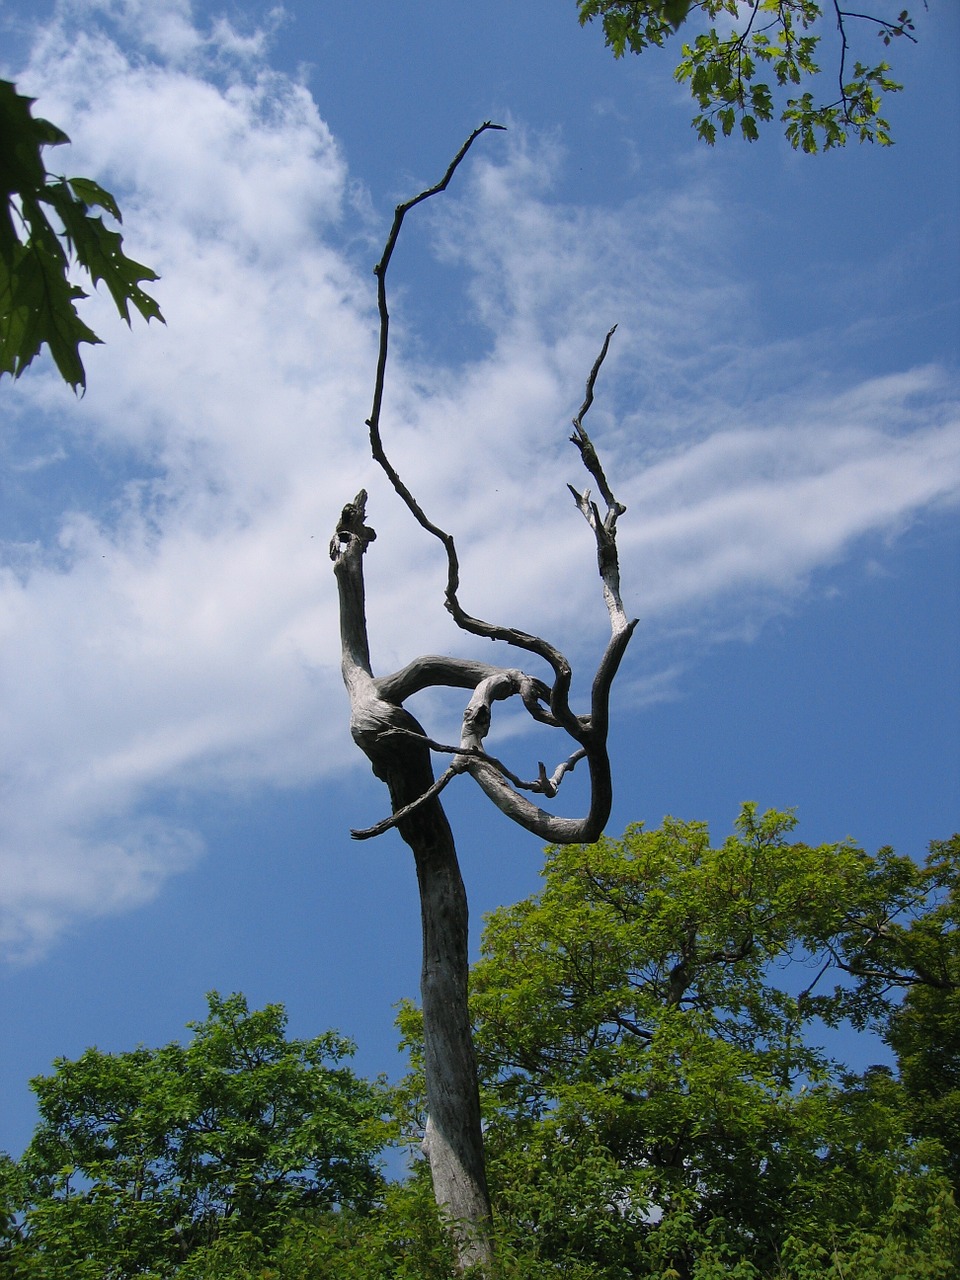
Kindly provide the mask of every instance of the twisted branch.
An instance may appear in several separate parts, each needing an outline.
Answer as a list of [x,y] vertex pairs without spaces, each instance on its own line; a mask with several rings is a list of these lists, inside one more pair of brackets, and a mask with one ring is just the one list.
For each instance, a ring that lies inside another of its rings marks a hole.
[[[441,792],[458,773],[469,773],[494,803],[514,821],[547,840],[564,843],[594,840],[603,829],[612,805],[612,785],[606,744],[611,684],[637,622],[626,619],[621,599],[615,525],[626,509],[614,495],[583,422],[593,402],[596,382],[616,326],[609,330],[587,379],[584,400],[574,420],[571,438],[605,505],[603,513],[586,488],[582,493],[570,486],[575,502],[594,534],[599,572],[612,632],[593,679],[589,714],[575,714],[569,706],[572,666],[560,650],[540,636],[475,618],[461,606],[459,561],[454,537],[428,517],[386,454],[380,429],[389,345],[388,270],[406,214],[418,204],[445,190],[475,140],[485,131],[502,128],[487,121],[469,136],[439,182],[398,206],[381,258],[374,269],[378,284],[379,349],[372,407],[367,423],[372,455],[416,521],[443,545],[448,568],[443,602],[458,626],[468,633],[503,642],[542,658],[553,671],[551,684],[518,670],[467,659],[427,654],[396,672],[376,679],[372,674],[363,605],[362,555],[376,534],[364,524],[365,493],[344,508],[331,548],[340,590],[344,679],[351,694],[353,736],[372,759],[387,751],[401,750],[407,738],[410,750],[443,752],[455,758],[439,779],[423,784],[419,795],[396,808],[391,818],[351,834],[362,840],[401,824]],[[516,696],[536,723],[565,730],[578,746],[549,776],[541,761],[535,781],[525,782],[482,748],[492,722],[493,703]],[[432,741],[401,706],[406,697],[433,686],[473,690],[464,714],[459,747]],[[583,818],[561,818],[536,807],[521,791],[555,798],[563,777],[585,758],[590,774],[590,807]]]

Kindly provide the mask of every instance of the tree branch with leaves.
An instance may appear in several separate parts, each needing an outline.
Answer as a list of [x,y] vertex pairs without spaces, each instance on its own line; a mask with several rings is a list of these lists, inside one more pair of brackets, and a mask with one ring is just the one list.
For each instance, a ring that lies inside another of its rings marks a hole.
[[95,285],[103,280],[120,315],[130,325],[130,304],[146,319],[163,319],[157,302],[141,288],[141,282],[157,280],[156,272],[124,254],[121,235],[105,224],[98,208],[120,223],[122,214],[113,196],[93,180],[50,175],[43,160],[43,148],[70,143],[69,136],[56,126],[31,114],[34,100],[18,93],[15,85],[0,80],[0,373],[19,377],[46,345],[62,378],[76,391],[86,387],[85,371],[79,352],[80,344],[99,344],[101,340],[80,317],[75,303],[88,295],[71,279],[71,268],[77,266]]
[[[758,139],[760,127],[773,119],[779,104],[781,122],[791,146],[810,154],[844,145],[850,139],[887,145],[893,141],[883,105],[884,95],[899,92],[903,86],[891,76],[889,63],[869,57],[849,59],[854,34],[876,33],[885,49],[899,39],[916,43],[914,20],[905,8],[889,14],[890,0],[880,0],[880,13],[850,11],[834,0],[577,0],[581,26],[600,18],[606,43],[616,57],[664,46],[682,28],[700,28],[692,39],[683,42],[674,78],[689,85],[697,110],[692,122],[700,138],[712,146],[718,135],[730,136],[737,127],[748,142]],[[818,90],[823,69],[819,56],[831,43],[837,88],[824,95],[808,90],[794,95],[794,87],[811,81]]]

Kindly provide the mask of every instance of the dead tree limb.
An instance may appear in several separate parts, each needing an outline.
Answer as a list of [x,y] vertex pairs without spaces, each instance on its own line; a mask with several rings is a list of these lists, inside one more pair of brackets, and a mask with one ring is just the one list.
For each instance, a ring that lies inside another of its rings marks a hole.
[[[466,659],[427,654],[398,671],[377,678],[372,670],[364,600],[363,556],[376,535],[366,524],[366,494],[362,491],[344,507],[330,546],[339,593],[343,677],[351,704],[351,734],[389,790],[392,816],[352,835],[365,839],[395,827],[414,853],[420,890],[423,943],[422,993],[428,1124],[424,1142],[438,1204],[450,1218],[461,1266],[490,1267],[489,1217],[474,1053],[467,1005],[468,913],[453,837],[438,796],[458,774],[469,774],[504,814],[542,839],[558,843],[590,842],[599,837],[609,816],[613,793],[607,745],[611,686],[636,623],[627,619],[621,600],[615,526],[626,508],[616,500],[583,423],[614,329],[610,329],[591,371],[571,438],[603,502],[603,511],[587,490],[570,489],[594,536],[602,591],[610,622],[610,636],[593,679],[588,711],[578,715],[570,708],[571,665],[562,652],[544,638],[474,617],[461,605],[459,562],[454,537],[429,518],[387,456],[380,432],[389,339],[386,275],[407,212],[445,189],[475,140],[487,130],[502,128],[487,121],[468,138],[439,182],[397,208],[381,259],[376,268],[380,330],[372,409],[367,423],[372,454],[417,522],[443,545],[447,566],[444,604],[462,631],[503,642],[544,661],[553,675],[549,682],[519,670]],[[485,749],[496,703],[515,698],[535,723],[564,732],[573,744],[551,774],[539,761],[535,781],[525,782]],[[416,692],[436,687],[470,690],[456,747],[431,740],[402,703]],[[523,791],[553,800],[564,776],[585,759],[591,784],[588,811],[581,817],[560,817],[534,804]],[[447,769],[435,780],[431,760],[433,750],[453,756]]]
[[398,831],[414,853],[420,894],[423,949],[421,988],[424,1022],[424,1050],[430,1129],[428,1154],[437,1202],[451,1219],[462,1268],[490,1263],[489,1224],[490,1204],[486,1185],[476,1067],[467,1003],[468,961],[468,906],[450,827],[436,794],[429,748],[422,728],[399,701],[384,697],[371,671],[365,614],[362,557],[374,534],[364,523],[366,495],[362,492],[343,511],[331,548],[339,591],[343,677],[351,701],[351,734],[370,761],[375,775],[387,785]]

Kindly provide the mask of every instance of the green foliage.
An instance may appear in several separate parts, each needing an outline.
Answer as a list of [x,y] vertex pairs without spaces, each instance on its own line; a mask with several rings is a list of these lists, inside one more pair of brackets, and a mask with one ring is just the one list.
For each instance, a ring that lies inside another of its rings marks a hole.
[[795,819],[747,805],[732,837],[713,849],[705,826],[667,819],[659,831],[630,827],[622,839],[548,850],[541,894],[490,916],[474,978],[476,1037],[485,1089],[490,1182],[504,1224],[546,1264],[588,1259],[597,1277],[836,1276],[947,1276],[954,1273],[960,1224],[950,1182],[949,1133],[910,1124],[906,1085],[883,1066],[850,1076],[815,1043],[814,1021],[885,1028],[900,1007],[890,989],[901,980],[888,963],[883,996],[873,961],[877,937],[902,939],[902,958],[929,932],[933,949],[956,945],[945,915],[931,898],[930,872],[886,850],[875,859],[848,843],[812,847],[787,841]]
[[882,1027],[883,1036],[897,1055],[908,1121],[915,1137],[938,1140],[948,1155],[948,1165],[956,1192],[960,1193],[960,948],[958,884],[960,880],[960,836],[954,835],[949,841],[933,842],[922,873],[922,885],[927,897],[908,922],[874,918],[864,932],[864,943],[851,962],[862,985],[870,989],[875,1001],[889,1000],[890,984],[907,987],[903,1002],[891,1003]]
[[[75,389],[85,387],[85,374],[79,351],[80,343],[95,344],[101,340],[80,318],[75,303],[87,295],[69,277],[73,262],[94,282],[104,281],[120,315],[130,324],[129,303],[146,319],[163,319],[157,304],[139,285],[157,279],[155,272],[124,255],[121,235],[105,226],[98,208],[120,223],[122,215],[112,195],[90,179],[55,177],[46,172],[42,148],[69,143],[67,135],[48,121],[32,116],[32,99],[19,94],[13,84],[0,80],[0,373],[19,377],[46,344],[63,379]],[[49,209],[59,225],[50,222]]]
[[[498,1280],[950,1280],[960,1269],[960,1217],[956,1197],[960,1152],[960,947],[957,930],[960,837],[933,844],[924,864],[885,848],[873,857],[849,842],[813,847],[791,841],[795,818],[746,805],[730,838],[714,848],[705,825],[666,819],[658,831],[632,825],[621,839],[547,850],[542,892],[488,918],[471,994],[482,1082]],[[281,1005],[250,1013],[242,996],[212,996],[190,1044],[111,1055],[92,1050],[35,1081],[42,1121],[21,1161],[0,1156],[0,1275],[15,1280],[458,1280],[450,1237],[436,1211],[426,1163],[416,1151],[424,1121],[420,1012],[406,1003],[397,1019],[411,1054],[411,1076],[390,1093],[359,1080],[340,1064],[351,1047],[332,1032],[311,1041],[287,1041]],[[881,1034],[897,1059],[853,1074],[817,1044],[825,1026]],[[411,1172],[402,1184],[382,1184],[374,1158],[400,1122],[411,1151]]]
[[[889,76],[890,66],[883,60],[854,61],[852,75],[848,68],[849,28],[855,25],[862,33],[875,32],[885,49],[900,37],[914,42],[914,25],[906,9],[890,17],[848,11],[815,0],[577,0],[581,26],[600,17],[605,38],[615,57],[664,45],[684,23],[699,29],[689,42],[683,42],[675,77],[688,84],[698,110],[692,122],[700,138],[712,146],[719,132],[728,137],[737,129],[748,142],[758,139],[760,125],[773,120],[776,98],[785,98],[779,116],[791,146],[810,154],[844,145],[849,138],[888,146],[892,140],[888,121],[882,115],[884,94],[897,92],[903,87]],[[831,89],[822,90],[819,56],[825,35],[836,40],[835,75]],[[813,80],[819,91],[794,94],[794,87]]]
[[7,1205],[17,1212],[8,1228],[8,1251],[25,1275],[95,1277],[166,1273],[215,1242],[227,1252],[273,1244],[295,1214],[344,1206],[360,1211],[372,1205],[382,1188],[376,1160],[389,1132],[381,1117],[384,1093],[339,1064],[353,1048],[331,1031],[310,1041],[285,1039],[286,1014],[280,1004],[251,1012],[240,994],[224,999],[211,992],[207,1019],[191,1025],[192,1042],[110,1055],[91,1048],[75,1061],[58,1060],[53,1074],[33,1080],[42,1119],[19,1165],[6,1167]]
[[196,1250],[176,1274],[179,1280],[453,1280],[456,1273],[449,1235],[440,1222],[428,1180],[415,1180],[407,1185],[386,1187],[380,1204],[365,1213],[351,1209],[303,1214],[290,1219],[276,1240],[266,1243],[250,1234],[224,1236],[210,1245]]

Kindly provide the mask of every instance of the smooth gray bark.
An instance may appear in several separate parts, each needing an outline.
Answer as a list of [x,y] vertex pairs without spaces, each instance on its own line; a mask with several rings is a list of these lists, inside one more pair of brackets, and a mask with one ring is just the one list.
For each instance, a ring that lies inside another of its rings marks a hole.
[[[414,854],[420,895],[423,948],[421,983],[426,1085],[429,1122],[424,1148],[430,1163],[436,1201],[451,1220],[462,1266],[490,1262],[488,1232],[490,1204],[486,1185],[476,1064],[467,1004],[468,966],[468,903],[457,859],[453,834],[439,800],[435,797],[418,804],[395,824]],[[362,555],[373,533],[363,525],[364,494],[344,510],[332,548],[340,598],[343,677],[351,700],[351,735],[370,760],[375,774],[387,785],[395,815],[429,792],[434,780],[430,751],[422,728],[395,696],[407,687],[396,680],[376,681],[370,667],[365,618]]]
[[[414,853],[420,894],[423,943],[422,996],[428,1124],[424,1140],[437,1203],[450,1220],[461,1269],[476,1264],[491,1271],[490,1202],[486,1186],[477,1076],[468,1006],[468,909],[452,833],[438,797],[459,774],[469,774],[500,810],[519,825],[550,843],[592,842],[601,835],[612,805],[612,781],[607,746],[610,688],[636,623],[626,619],[620,597],[615,525],[624,508],[613,495],[582,422],[592,402],[595,382],[614,330],[609,332],[588,378],[585,397],[570,437],[603,500],[603,513],[588,491],[571,490],[576,504],[594,533],[602,591],[610,622],[610,638],[593,679],[588,712],[575,715],[569,704],[572,670],[564,654],[543,638],[473,617],[460,605],[458,557],[453,537],[428,518],[386,455],[379,432],[389,331],[385,276],[407,211],[445,188],[476,137],[496,125],[484,124],[467,140],[439,183],[397,208],[381,261],[377,265],[380,344],[369,428],[371,453],[416,521],[443,545],[448,565],[444,604],[462,631],[501,641],[540,660],[552,674],[551,680],[469,659],[426,655],[391,674],[375,678],[371,665],[364,602],[363,556],[376,535],[365,522],[366,493],[345,506],[330,547],[339,591],[343,678],[351,701],[351,734],[389,790],[392,815],[353,836],[368,839],[395,826]],[[534,778],[524,781],[484,748],[497,702],[517,697],[534,722],[563,732],[570,740],[569,754],[549,773],[541,761]],[[402,703],[415,692],[438,686],[469,690],[458,745],[432,741]],[[591,781],[588,813],[576,818],[558,816],[534,803],[527,795],[554,799],[565,775],[584,760]],[[433,751],[450,756],[449,766],[436,780],[430,758]]]

